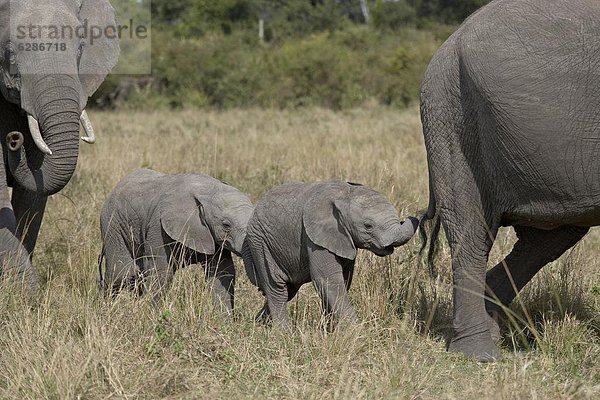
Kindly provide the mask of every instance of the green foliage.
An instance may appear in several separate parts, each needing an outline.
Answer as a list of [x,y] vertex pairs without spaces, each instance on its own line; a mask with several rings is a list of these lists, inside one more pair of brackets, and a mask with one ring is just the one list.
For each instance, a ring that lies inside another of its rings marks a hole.
[[186,36],[196,36],[204,34],[208,32],[221,31],[226,34],[230,34],[236,29],[250,28],[250,21],[254,19],[254,3],[250,0],[195,0],[182,18],[180,33]]
[[454,23],[461,22],[477,9],[492,1],[490,0],[406,0],[407,3],[417,11],[417,17],[422,22],[425,20],[432,20],[441,23]]
[[266,6],[262,8],[262,13],[267,20],[267,26],[270,30],[272,37],[276,39],[282,39],[290,37],[301,37],[315,33],[327,31],[331,32],[338,29],[348,22],[345,17],[343,8],[337,0],[314,0],[312,1],[273,1],[265,2]]
[[421,80],[430,59],[439,45],[428,35],[419,35],[410,40],[405,41],[404,44],[392,50],[390,55],[385,58],[382,67],[385,73],[386,80],[382,82],[378,90],[381,94],[381,103],[392,105],[400,105],[407,106],[418,98]]
[[164,351],[170,349],[175,354],[180,354],[185,350],[185,346],[179,336],[171,321],[174,315],[168,310],[164,310],[160,315],[154,329],[154,335],[150,341],[146,346],[146,352],[148,356],[160,357]]
[[372,12],[372,20],[375,27],[379,29],[389,29],[396,30],[408,26],[415,26],[417,16],[416,11],[406,0],[401,0],[392,2],[380,0],[378,0],[375,5]]
[[361,86],[360,78],[361,66],[356,57],[350,50],[330,39],[328,34],[324,33],[298,41],[293,41],[286,43],[274,53],[271,64],[274,68],[274,74],[277,84],[269,97],[275,96],[280,93],[278,102],[287,106],[319,105],[336,109],[343,108],[354,105],[365,97],[365,88]]
[[181,18],[186,12],[189,7],[193,4],[193,0],[152,0],[151,4],[152,18],[154,23],[159,24],[171,25],[179,22]]
[[250,105],[264,77],[260,72],[265,72],[262,59],[263,52],[257,44],[245,41],[245,37],[239,34],[227,35],[211,34],[199,39],[179,39],[169,34],[155,36],[156,43],[153,55],[154,76],[160,76],[165,82],[164,94],[168,97],[171,105],[177,107],[186,105],[203,106],[207,105],[223,108]]
[[[455,24],[488,0],[365,0],[371,14],[368,25],[359,0],[153,0],[151,9],[153,21],[152,44],[152,77],[154,84],[130,90],[130,77],[112,76],[99,90],[91,104],[128,108],[247,107],[266,107],[285,108],[305,106],[318,106],[339,109],[359,106],[366,101],[375,101],[381,104],[404,107],[418,100],[420,80],[436,48],[455,30]],[[120,61],[124,65],[134,65],[136,53],[128,52],[129,56]],[[263,37],[259,38],[259,19],[264,23]],[[131,5],[129,0],[118,0],[119,5]]]
[[[251,107],[292,108],[306,106],[318,106],[335,109],[355,107],[372,100],[382,104],[404,107],[418,100],[420,82],[429,60],[443,39],[434,33],[407,29],[402,29],[390,34],[364,26],[347,25],[344,29],[311,35],[301,38],[291,38],[282,42],[262,43],[255,37],[239,32],[228,34],[211,32],[198,38],[183,38],[170,31],[155,31],[153,35],[153,79],[160,82],[160,86],[133,90],[127,97],[127,108],[159,108],[214,107],[218,108]],[[119,82],[113,77],[102,87],[97,96],[101,99],[109,93],[118,91]]]

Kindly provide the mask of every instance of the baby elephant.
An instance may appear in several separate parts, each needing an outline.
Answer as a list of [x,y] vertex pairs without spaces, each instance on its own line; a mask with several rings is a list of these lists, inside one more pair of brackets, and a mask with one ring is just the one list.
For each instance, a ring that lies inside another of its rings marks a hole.
[[413,236],[419,223],[414,217],[403,222],[399,220],[396,210],[382,194],[362,185],[337,181],[313,183],[289,183],[270,190],[258,203],[248,225],[248,231],[243,253],[246,271],[251,282],[261,290],[266,297],[266,302],[258,318],[271,318],[275,324],[290,330],[289,320],[286,303],[295,296],[301,285],[312,281],[322,301],[324,312],[338,319],[358,320],[346,294],[352,279],[357,248],[367,249],[379,256],[392,255],[394,248],[404,244]]
[[254,207],[247,196],[235,188],[209,176],[198,174],[181,174],[169,175],[142,168],[125,177],[112,192],[102,210],[100,224],[103,246],[100,263],[105,256],[106,266],[104,277],[100,266],[100,288],[106,292],[112,291],[116,292],[123,287],[142,289],[142,284],[148,276],[152,278],[149,286],[159,295],[170,283],[177,267],[200,263],[205,264],[205,276],[212,286],[213,301],[231,313],[234,305],[234,288],[235,272],[231,252],[240,255],[246,234],[246,227]]

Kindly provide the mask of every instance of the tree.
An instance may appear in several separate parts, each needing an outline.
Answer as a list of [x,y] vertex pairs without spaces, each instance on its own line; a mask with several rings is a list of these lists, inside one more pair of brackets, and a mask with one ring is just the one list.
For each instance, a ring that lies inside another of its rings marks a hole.
[[378,0],[373,8],[372,19],[374,26],[381,29],[389,29],[396,30],[408,26],[414,26],[416,21],[416,10],[405,0],[393,0],[395,1]]
[[193,3],[193,0],[152,0],[151,5],[152,17],[154,22],[160,24],[172,25],[178,23],[183,15],[189,10]]
[[461,22],[476,10],[490,2],[492,0],[407,0],[407,3],[415,9],[419,18],[431,18],[451,23],[456,22]]

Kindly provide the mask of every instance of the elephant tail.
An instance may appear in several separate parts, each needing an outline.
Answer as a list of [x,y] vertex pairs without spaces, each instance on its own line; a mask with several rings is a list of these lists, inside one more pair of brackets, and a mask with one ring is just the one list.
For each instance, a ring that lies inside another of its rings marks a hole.
[[104,280],[102,266],[103,260],[105,260],[105,248],[103,243],[102,248],[100,254],[99,254],[97,263],[98,269],[98,288],[101,292],[104,288]]
[[427,256],[425,263],[429,271],[430,277],[435,278],[438,274],[434,264],[434,259],[437,247],[437,243],[441,226],[441,221],[439,213],[436,206],[436,201],[430,184],[430,199],[428,209],[424,212],[422,214],[419,220],[419,230],[422,244],[418,256],[418,263],[420,266],[427,248]]

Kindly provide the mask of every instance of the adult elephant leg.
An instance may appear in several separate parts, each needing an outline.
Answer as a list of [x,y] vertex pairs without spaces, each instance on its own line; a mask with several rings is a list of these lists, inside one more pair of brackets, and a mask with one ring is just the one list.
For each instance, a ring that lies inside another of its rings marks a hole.
[[4,163],[0,161],[0,194],[0,267],[2,267],[2,272],[10,272],[7,270],[12,270],[27,287],[32,297],[34,295],[38,285],[36,274],[30,262],[29,257],[27,252],[15,235],[16,231],[16,222],[7,188],[5,185],[6,179]]
[[8,193],[8,189],[6,185],[7,179],[5,171],[5,167],[4,162],[0,162],[0,229],[5,229],[12,233],[14,237],[16,230],[16,221],[12,206],[10,197]]
[[17,186],[13,188],[12,203],[17,224],[17,235],[22,241],[31,258],[33,255],[45,209],[47,201],[47,196],[41,195],[34,192],[30,192]]
[[470,84],[456,59],[456,35],[444,44],[430,64],[421,88],[421,115],[425,143],[427,151],[431,198],[430,211],[436,210],[442,222],[451,250],[454,286],[453,291],[454,314],[453,319],[454,334],[449,346],[449,351],[458,352],[481,361],[494,361],[501,357],[490,333],[488,319],[485,307],[485,276],[489,252],[496,236],[501,210],[494,210],[494,191],[485,189],[494,187],[493,179],[488,176],[487,155],[482,153],[483,146],[479,141],[479,133],[494,128],[486,125],[487,121],[477,120],[478,112],[473,106],[482,104],[481,100],[473,97],[466,85]]
[[224,250],[221,255],[216,255],[207,265],[205,271],[205,277],[208,283],[211,287],[211,295],[214,306],[225,311],[229,315],[233,315],[234,304],[235,268],[230,251]]
[[453,326],[454,333],[449,345],[449,351],[458,352],[482,362],[494,361],[500,359],[500,354],[492,338],[485,308],[485,277],[489,253],[496,235],[498,227],[495,222],[476,216],[483,214],[467,206],[470,202],[457,200],[461,207],[454,207],[461,211],[444,209],[440,209],[443,224],[451,251],[453,274],[453,303],[454,307]]
[[519,292],[543,266],[557,259],[586,235],[588,228],[574,227],[569,226],[550,230],[542,230],[529,227],[515,226],[515,230],[518,240],[509,255],[486,274],[486,308],[491,317],[491,328],[493,336],[499,337],[499,331],[497,317],[504,314],[503,307],[507,307],[514,299]]
[[33,297],[38,287],[38,280],[29,258],[27,252],[20,242],[8,228],[0,228],[0,243],[2,243],[2,247],[0,250],[0,266],[3,274],[7,273],[11,275],[15,275],[27,290],[29,296]]

